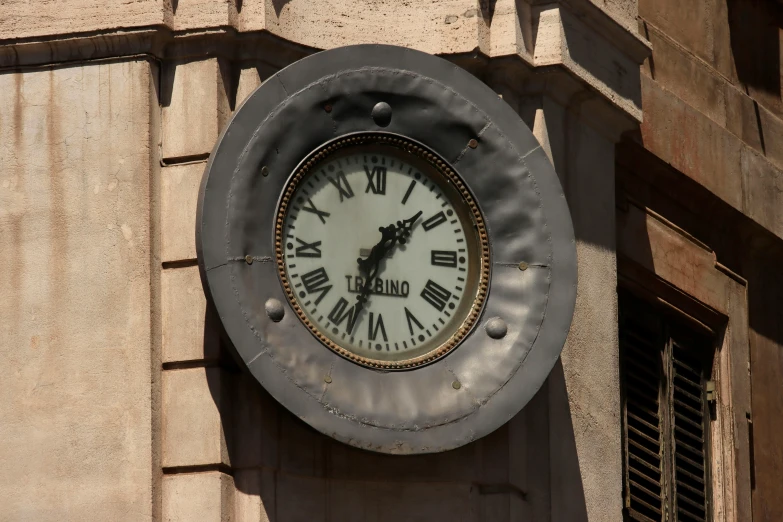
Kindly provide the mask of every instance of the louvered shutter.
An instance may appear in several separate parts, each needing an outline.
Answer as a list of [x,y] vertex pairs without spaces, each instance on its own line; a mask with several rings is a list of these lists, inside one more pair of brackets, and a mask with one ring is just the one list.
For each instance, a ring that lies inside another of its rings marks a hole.
[[706,405],[705,383],[709,372],[708,357],[711,353],[711,340],[683,326],[678,319],[629,294],[620,293],[620,353],[623,400],[624,472],[625,520],[648,522],[673,521],[705,521],[709,519],[708,470],[707,461],[709,411]]
[[674,497],[678,521],[707,521],[707,480],[705,451],[707,439],[705,431],[706,408],[703,365],[696,354],[698,340],[693,339],[672,338],[671,343],[671,400],[672,444],[674,475]]
[[631,520],[645,521],[661,521],[664,513],[662,483],[663,456],[661,435],[662,429],[660,396],[662,339],[655,321],[642,321],[646,318],[638,309],[624,315],[620,331],[620,343],[624,396],[624,407],[625,505],[627,514]]

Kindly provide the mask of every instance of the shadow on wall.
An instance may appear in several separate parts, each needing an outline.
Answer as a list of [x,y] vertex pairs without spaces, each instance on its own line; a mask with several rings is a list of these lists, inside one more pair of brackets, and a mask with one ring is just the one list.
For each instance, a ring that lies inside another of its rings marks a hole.
[[738,78],[752,96],[754,90],[771,94],[780,99],[781,87],[779,66],[780,60],[780,28],[783,24],[783,7],[780,3],[763,0],[727,0],[731,47]]
[[[360,450],[336,441],[312,429],[274,400],[249,373],[233,368],[217,383],[216,374],[211,374],[210,390],[216,403],[223,406],[221,416],[236,489],[233,510],[241,520],[280,522],[314,522],[330,520],[397,521],[501,522],[520,519],[530,521],[566,520],[570,522],[588,521],[587,510],[562,365],[558,362],[543,387],[526,408],[504,426],[478,441],[449,452],[412,456],[392,456]],[[215,319],[206,324],[215,326]]]

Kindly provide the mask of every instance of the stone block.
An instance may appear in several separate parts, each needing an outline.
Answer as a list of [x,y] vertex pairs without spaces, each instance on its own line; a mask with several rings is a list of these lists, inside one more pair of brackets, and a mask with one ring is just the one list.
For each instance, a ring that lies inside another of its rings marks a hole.
[[172,2],[171,29],[180,31],[181,30],[233,26],[237,25],[237,11],[236,0],[224,0],[220,1],[206,0],[181,0]]
[[210,153],[217,139],[219,132],[219,108],[227,103],[226,93],[223,88],[223,82],[219,80],[221,74],[217,57],[205,60],[185,62],[171,62],[164,65],[161,90],[162,118],[162,159],[190,157]]
[[[145,60],[127,60],[0,73],[0,259],[0,355],[7,370],[0,393],[0,520],[139,520],[152,516],[152,448],[150,299],[150,183],[151,101],[154,96],[152,66]],[[56,3],[36,5],[20,2],[4,2],[0,9],[0,24],[22,23],[10,36],[19,37],[51,22],[47,14],[68,13],[73,31],[82,23],[81,12]],[[86,16],[108,6],[84,6]],[[34,13],[36,24],[18,15]]]
[[[232,466],[236,469],[262,467],[277,468],[279,464],[278,448],[282,444],[290,445],[283,440],[281,442],[280,417],[291,415],[247,372],[243,372],[235,377],[237,391],[233,411],[234,438],[230,442],[229,450],[231,455]],[[304,452],[311,451],[305,447]]]
[[783,238],[783,172],[761,155],[746,147],[742,151],[742,173],[745,179],[744,184],[745,190],[744,213],[761,225],[780,238]]
[[313,477],[321,477],[325,476],[328,451],[330,446],[337,443],[314,429],[285,409],[281,409],[280,413],[279,452],[279,464],[281,472]]
[[110,29],[154,26],[164,24],[165,0],[137,0],[133,1],[115,0],[108,0],[104,2],[93,2],[50,0],[44,0],[33,5],[25,0],[5,0],[0,5],[0,39],[18,39],[59,34],[67,34]]
[[[252,31],[259,31],[266,28],[267,8],[268,0],[241,0],[241,9],[238,14],[238,29],[243,32]],[[274,10],[279,11],[283,8],[284,4],[272,4],[280,6]]]
[[759,105],[758,107],[761,130],[761,134],[764,140],[764,149],[766,157],[779,168],[783,168],[783,120],[764,107]]
[[[365,504],[368,513],[372,513],[375,518],[367,517],[378,522],[421,521],[477,522],[481,520],[479,512],[479,502],[475,486],[468,484],[428,482],[396,482],[368,483]],[[484,519],[493,520],[504,521],[496,519]]]
[[327,481],[321,478],[305,477],[282,473],[277,475],[275,505],[276,520],[290,522],[318,522],[335,519],[327,519]]
[[196,221],[196,210],[199,186],[207,162],[198,162],[189,164],[169,166],[161,168],[161,261],[165,262],[196,259],[195,235]]
[[236,96],[236,107],[238,108],[241,104],[266,78],[262,79],[260,70],[255,67],[244,67],[240,70]]
[[749,146],[758,151],[762,151],[759,123],[753,99],[733,86],[727,85],[725,90],[726,112],[726,128]]
[[618,251],[641,266],[683,291],[718,311],[725,312],[727,299],[723,282],[723,275],[715,270],[715,258],[714,254],[662,221],[634,205],[629,205],[627,212],[618,212]]
[[229,464],[229,460],[222,416],[228,414],[229,405],[225,374],[220,368],[196,368],[192,369],[168,370],[162,373],[162,466],[166,468],[218,464]]
[[220,331],[219,318],[208,315],[215,313],[208,309],[197,266],[165,269],[161,271],[162,333],[162,363],[203,360],[216,361],[220,354]]
[[481,463],[479,453],[479,441],[448,452],[411,456],[403,458],[360,450],[341,443],[333,443],[328,447],[329,477],[334,478],[356,480],[374,480],[397,481],[401,480],[438,481],[446,481],[450,480],[470,482],[480,480],[481,472]]
[[740,169],[740,150],[743,144],[736,136],[691,107],[646,76],[642,76],[642,91],[646,117],[641,127],[643,144],[647,149],[709,190],[737,210],[742,210],[742,175]]
[[363,43],[378,43],[400,45],[431,53],[448,53],[469,52],[479,46],[479,25],[485,23],[479,6],[475,0],[434,0],[423,2],[337,2],[332,0],[311,0],[305,3],[289,2],[267,2],[265,29],[273,34],[302,45],[320,49]]
[[695,0],[691,2],[683,2],[679,0],[639,0],[638,7],[639,16],[647,22],[664,31],[671,38],[707,63],[712,63],[713,55],[713,42],[712,21],[714,17],[715,2],[708,0]]
[[238,75],[236,97],[236,108],[238,108],[245,99],[258,87],[272,75],[280,69],[276,67],[260,61],[246,63],[242,63],[239,69]]
[[276,472],[270,469],[253,469],[235,470],[234,475],[234,482],[236,487],[234,517],[234,522],[273,522],[278,520],[275,515]]
[[733,88],[703,61],[696,58],[666,37],[657,28],[649,27],[649,40],[653,47],[652,66],[654,70],[653,78],[664,88],[671,92],[693,108],[701,112],[721,126],[726,126],[726,113],[725,90]]
[[[319,499],[319,485],[311,479],[296,479],[297,481],[285,487],[302,487],[304,496],[304,488],[310,488],[313,512],[311,520],[338,520],[346,522],[370,522],[427,521],[472,522],[482,520],[501,522],[506,519],[492,518],[481,518],[481,504],[483,499],[479,498],[477,487],[468,483],[461,484],[452,482],[382,481],[357,481],[329,480],[324,511],[318,511],[321,506],[314,503]],[[281,520],[290,520],[282,516],[283,502],[289,502],[287,495],[283,493],[283,481],[292,479],[281,475],[278,488],[278,514]]]
[[162,519],[167,522],[190,522],[194,521],[213,522],[228,522],[233,520],[234,489],[232,477],[223,473],[216,472],[188,473],[165,475],[162,480]]

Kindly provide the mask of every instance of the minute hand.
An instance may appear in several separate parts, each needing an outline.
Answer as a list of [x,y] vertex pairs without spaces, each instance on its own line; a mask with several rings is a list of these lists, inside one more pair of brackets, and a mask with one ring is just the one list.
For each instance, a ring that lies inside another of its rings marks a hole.
[[410,218],[397,222],[397,228],[393,223],[387,227],[381,227],[382,237],[381,241],[373,247],[370,254],[367,259],[358,259],[360,271],[366,273],[366,279],[357,298],[357,313],[361,310],[366,302],[372,287],[372,280],[376,277],[379,270],[381,261],[389,251],[391,251],[396,243],[405,244],[411,233],[411,229],[423,212],[420,211]]

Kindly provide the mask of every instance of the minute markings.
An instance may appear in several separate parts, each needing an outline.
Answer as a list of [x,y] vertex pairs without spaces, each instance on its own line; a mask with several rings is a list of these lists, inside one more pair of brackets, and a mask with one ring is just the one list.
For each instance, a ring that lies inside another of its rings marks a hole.
[[401,204],[405,204],[406,203],[414,188],[416,183],[415,180],[412,180],[402,200]]

